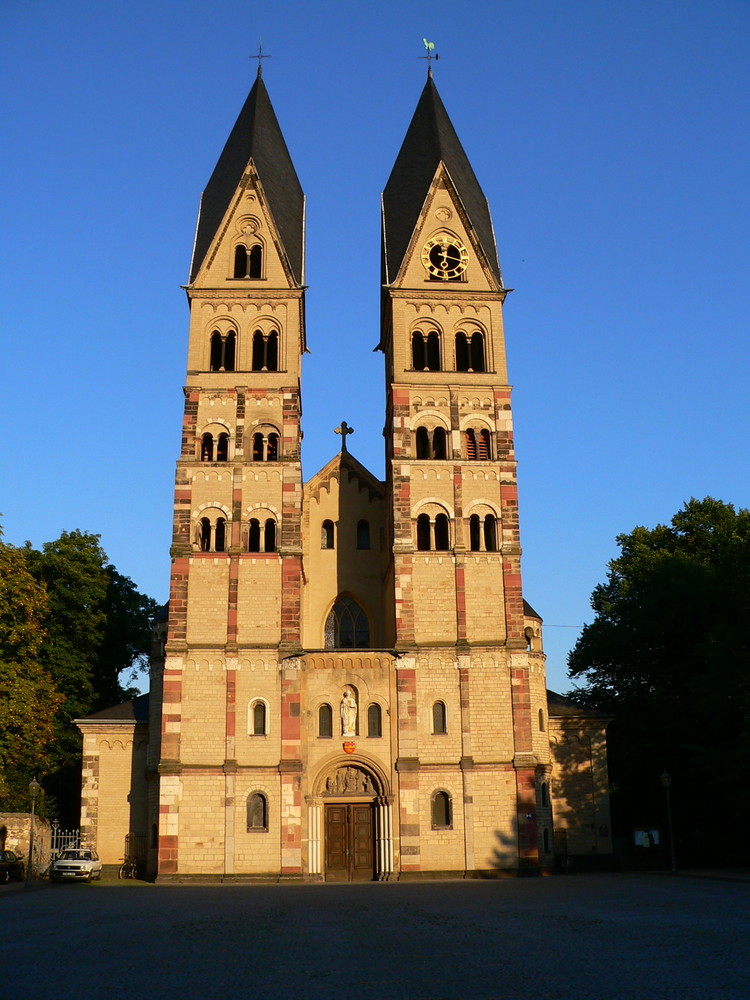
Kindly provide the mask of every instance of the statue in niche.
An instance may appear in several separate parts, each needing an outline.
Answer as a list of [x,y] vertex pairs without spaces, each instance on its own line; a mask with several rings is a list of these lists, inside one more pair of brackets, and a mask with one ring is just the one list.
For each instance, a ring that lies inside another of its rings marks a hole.
[[356,736],[357,707],[356,696],[354,691],[351,686],[346,686],[344,690],[340,706],[340,710],[342,725],[342,736]]

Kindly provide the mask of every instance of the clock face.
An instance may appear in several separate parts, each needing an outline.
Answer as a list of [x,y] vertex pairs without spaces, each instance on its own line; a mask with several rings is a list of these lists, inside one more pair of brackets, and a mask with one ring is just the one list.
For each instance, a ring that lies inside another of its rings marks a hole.
[[465,270],[468,264],[469,256],[468,251],[457,237],[446,234],[441,234],[429,240],[425,245],[421,255],[421,259],[424,267],[432,277],[445,281],[457,279]]

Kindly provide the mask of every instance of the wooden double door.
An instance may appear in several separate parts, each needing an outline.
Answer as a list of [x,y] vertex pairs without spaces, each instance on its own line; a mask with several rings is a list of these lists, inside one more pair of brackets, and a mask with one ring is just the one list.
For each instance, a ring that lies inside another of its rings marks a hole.
[[325,804],[325,880],[342,881],[372,880],[374,876],[374,811],[371,803]]

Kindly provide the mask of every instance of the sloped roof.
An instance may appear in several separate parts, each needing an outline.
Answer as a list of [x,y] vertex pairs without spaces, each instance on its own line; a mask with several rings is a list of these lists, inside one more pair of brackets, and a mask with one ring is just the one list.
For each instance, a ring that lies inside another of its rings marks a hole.
[[527,617],[536,619],[540,622],[544,622],[542,618],[534,609],[526,599],[523,599],[523,604],[524,616]]
[[195,279],[224,215],[251,160],[259,177],[293,275],[298,285],[303,283],[304,196],[282,133],[259,70],[258,76],[231,132],[201,199],[190,278],[191,282]]
[[339,480],[343,472],[347,473],[350,477],[358,480],[361,488],[367,489],[371,498],[382,499],[385,495],[385,484],[378,480],[347,450],[343,450],[338,453],[320,470],[303,485],[310,496],[317,496],[326,483],[333,479]]
[[384,284],[394,282],[402,262],[435,173],[441,161],[446,167],[492,271],[502,286],[502,280],[488,203],[444,107],[430,73],[383,194]]
[[548,689],[547,693],[548,709],[549,715],[553,717],[573,717],[599,719],[603,721],[612,719],[611,714],[586,706],[580,705],[571,699]]
[[147,693],[133,699],[112,707],[98,711],[82,719],[73,720],[79,723],[84,722],[98,722],[131,723],[148,722],[149,714],[149,694]]

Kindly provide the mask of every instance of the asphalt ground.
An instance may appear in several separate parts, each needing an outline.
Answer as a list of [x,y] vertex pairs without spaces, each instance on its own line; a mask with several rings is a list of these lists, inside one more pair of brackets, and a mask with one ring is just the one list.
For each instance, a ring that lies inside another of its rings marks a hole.
[[345,1000],[644,1000],[750,1000],[750,882],[655,874],[574,875],[490,881],[331,885],[154,885],[137,882],[50,885],[37,883],[30,893],[11,885],[0,894],[2,933],[0,997],[36,1000],[220,1000],[240,998],[299,1000],[335,997]]

